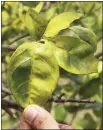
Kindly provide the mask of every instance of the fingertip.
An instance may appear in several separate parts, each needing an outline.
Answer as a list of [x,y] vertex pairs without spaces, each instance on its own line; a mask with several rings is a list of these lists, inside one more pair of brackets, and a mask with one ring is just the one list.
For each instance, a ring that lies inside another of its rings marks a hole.
[[43,129],[49,129],[54,128],[59,129],[59,127],[57,123],[50,114],[49,112],[48,112],[44,109],[43,108],[36,105],[30,105],[24,110],[23,114],[25,122],[27,122],[32,128]]
[[38,113],[38,110],[36,109],[36,105],[29,105],[29,106],[25,108],[23,113],[24,117],[24,119],[27,123],[31,124],[32,120],[33,122],[34,117],[36,117]]

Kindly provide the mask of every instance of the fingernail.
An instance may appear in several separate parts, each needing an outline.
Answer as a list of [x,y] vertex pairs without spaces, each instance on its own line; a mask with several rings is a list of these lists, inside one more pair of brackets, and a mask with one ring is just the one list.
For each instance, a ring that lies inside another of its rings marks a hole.
[[36,117],[38,113],[37,109],[35,109],[35,105],[31,105],[27,107],[24,111],[24,119],[27,123],[31,124],[34,118]]

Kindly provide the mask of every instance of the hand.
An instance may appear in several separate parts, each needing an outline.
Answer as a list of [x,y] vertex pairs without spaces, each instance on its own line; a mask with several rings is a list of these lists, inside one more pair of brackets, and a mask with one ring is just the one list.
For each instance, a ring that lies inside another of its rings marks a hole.
[[20,125],[20,129],[31,129],[29,130],[36,129],[68,129],[73,130],[73,128],[71,126],[62,124],[58,124],[53,118],[50,114],[49,112],[48,112],[44,109],[36,105],[29,105],[24,111],[21,118]]

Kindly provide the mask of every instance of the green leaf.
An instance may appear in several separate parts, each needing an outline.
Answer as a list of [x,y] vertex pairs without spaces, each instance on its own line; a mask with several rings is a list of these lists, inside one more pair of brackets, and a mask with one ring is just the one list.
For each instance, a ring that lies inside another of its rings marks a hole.
[[94,32],[87,28],[85,28],[78,26],[73,26],[69,28],[76,33],[80,38],[81,39],[90,44],[94,49],[95,51],[97,46],[96,34],[95,36]]
[[82,10],[86,13],[91,13],[93,10],[95,6],[95,4],[94,6],[95,2],[89,2],[91,1],[87,2],[80,2],[79,6],[80,5],[79,9],[80,8],[82,8]]
[[25,25],[32,37],[36,39],[36,40],[40,39],[44,32],[47,24],[47,22],[48,21],[44,20],[44,18],[32,9],[29,9],[27,13],[25,14],[24,15],[24,21]]
[[89,14],[87,18],[87,16],[84,16],[81,20],[81,24],[85,27],[92,29],[94,31],[99,30],[97,29],[98,23],[98,18],[95,13],[96,12],[93,12]]
[[22,107],[25,107],[29,105],[30,104],[36,104],[42,106],[44,106],[54,90],[56,86],[58,80],[59,74],[59,68],[55,58],[52,51],[52,45],[50,42],[43,40],[45,41],[36,42],[26,43],[20,46],[13,54],[10,61],[9,68],[9,75],[10,87],[13,94],[15,98]]
[[58,63],[60,66],[61,67],[69,72],[77,74],[87,74],[97,72],[97,68],[98,60],[94,57],[93,53],[94,51],[90,44],[86,43],[86,42],[81,40],[81,39],[75,37],[65,36],[57,36],[54,38],[50,40],[54,43],[55,43],[54,50],[55,56],[58,62]]
[[58,105],[57,107],[56,105],[55,114],[55,119],[58,121],[64,121],[68,113],[68,112],[64,107],[63,105]]
[[45,16],[45,19],[49,21],[55,14],[56,16],[56,10],[57,8],[55,6],[49,9],[45,12],[41,12],[41,14],[44,18]]
[[38,2],[34,1],[29,1],[31,2],[27,1],[22,1],[22,4],[29,7],[33,8],[37,6],[38,4]]
[[53,37],[59,33],[59,31],[60,31],[69,27],[71,23],[75,20],[80,18],[82,15],[81,13],[66,12],[61,14],[60,14],[51,19],[49,23],[48,24],[48,25],[44,34],[45,37]]
[[73,122],[73,125],[75,129],[80,129],[84,130],[89,129],[94,129],[92,130],[97,129],[98,129],[97,126],[98,122],[97,124],[98,120],[95,120],[95,116],[91,111],[91,113],[85,110],[86,111],[79,111],[76,116]]
[[100,81],[101,83],[100,78],[97,77],[97,78],[92,79],[92,80],[80,88],[82,89],[79,90],[79,94],[82,98],[83,99],[89,98],[95,96],[93,95],[97,94],[98,91],[100,86]]

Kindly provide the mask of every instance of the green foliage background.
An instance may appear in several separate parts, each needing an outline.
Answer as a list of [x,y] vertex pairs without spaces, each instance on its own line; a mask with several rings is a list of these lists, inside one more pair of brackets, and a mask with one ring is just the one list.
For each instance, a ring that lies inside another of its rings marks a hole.
[[[69,73],[61,69],[60,72],[60,78],[56,89],[54,93],[57,96],[61,94],[61,93],[65,93],[65,98],[79,99],[92,100],[96,100],[96,104],[92,104],[68,103],[63,104],[57,103],[52,103],[51,106],[50,111],[53,116],[57,121],[72,124],[75,129],[94,129],[103,128],[101,127],[102,117],[102,84],[101,82],[102,68],[101,66],[103,58],[101,55],[102,51],[102,2],[3,2],[1,3],[2,13],[2,101],[4,100],[16,102],[11,93],[10,93],[7,73],[8,69],[8,65],[10,58],[10,57],[17,47],[23,43],[28,41],[32,41],[36,39],[30,36],[26,27],[23,21],[23,15],[27,11],[29,7],[34,9],[34,10],[38,12],[45,13],[48,20],[51,17],[64,12],[70,11],[82,13],[85,14],[83,18],[72,23],[75,25],[81,25],[94,31],[97,36],[97,49],[95,53],[95,54],[100,61],[100,66],[98,66],[98,73],[96,73],[85,75],[77,75]],[[10,108],[9,104],[5,110],[3,106],[2,108],[2,127],[3,129],[7,129],[12,128],[17,129],[19,125],[20,115],[21,117],[21,112],[17,109]],[[29,25],[28,28],[30,28]]]

